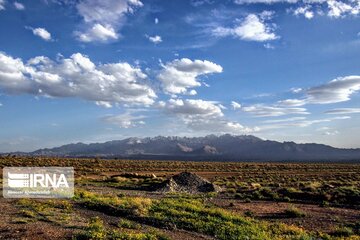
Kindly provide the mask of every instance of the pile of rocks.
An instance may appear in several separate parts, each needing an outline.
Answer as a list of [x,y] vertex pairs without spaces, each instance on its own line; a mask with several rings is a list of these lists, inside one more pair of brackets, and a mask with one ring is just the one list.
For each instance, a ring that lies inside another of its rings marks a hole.
[[188,172],[183,172],[173,176],[169,179],[162,183],[156,190],[158,192],[178,192],[195,193],[199,193],[216,192],[220,191],[220,187],[219,187],[205,179],[201,177],[196,174]]

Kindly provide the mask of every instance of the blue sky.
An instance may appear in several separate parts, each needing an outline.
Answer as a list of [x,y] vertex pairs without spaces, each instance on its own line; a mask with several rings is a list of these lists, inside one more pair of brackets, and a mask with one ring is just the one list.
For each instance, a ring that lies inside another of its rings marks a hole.
[[360,147],[360,105],[360,61],[360,0],[354,0],[189,0],[160,1],[132,0],[56,0],[22,1],[0,0],[0,152],[15,151],[29,151],[44,147],[51,147],[73,142],[99,142],[135,136],[140,137],[161,135],[200,136],[211,134],[250,134],[266,139],[285,141],[324,143],[339,147]]

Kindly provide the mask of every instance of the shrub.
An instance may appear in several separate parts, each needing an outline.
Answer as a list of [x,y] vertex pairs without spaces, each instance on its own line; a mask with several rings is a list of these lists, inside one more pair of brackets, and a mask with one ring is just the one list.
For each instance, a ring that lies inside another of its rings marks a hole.
[[286,209],[284,213],[287,217],[296,218],[301,217],[305,217],[306,215],[303,211],[293,206],[290,206],[290,207]]
[[92,239],[101,240],[106,239],[106,231],[102,221],[99,217],[95,217],[90,219],[90,222],[86,229],[86,232],[78,236],[78,239]]
[[118,227],[132,229],[140,229],[141,227],[141,225],[134,222],[130,221],[126,219],[121,219],[118,223]]

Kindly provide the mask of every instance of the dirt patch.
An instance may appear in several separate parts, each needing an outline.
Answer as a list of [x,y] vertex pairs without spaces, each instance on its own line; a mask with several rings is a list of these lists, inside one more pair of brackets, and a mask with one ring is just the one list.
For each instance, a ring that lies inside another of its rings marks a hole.
[[[311,231],[316,230],[328,233],[341,226],[359,221],[360,217],[360,210],[328,207],[321,207],[317,205],[309,204],[288,203],[280,202],[254,201],[249,203],[241,201],[225,199],[213,199],[212,202],[221,207],[245,215],[250,213],[255,218],[272,222],[281,222],[286,224],[299,226]],[[283,214],[291,206],[301,210],[306,215],[303,217],[295,218],[288,217]]]
[[74,229],[67,228],[53,224],[54,223],[48,222],[39,221],[33,222],[22,222],[19,216],[19,210],[16,206],[16,200],[12,199],[8,199],[0,198],[0,202],[1,210],[2,214],[0,214],[0,239],[12,240],[13,239],[25,239],[29,240],[36,239],[71,239],[72,233]]

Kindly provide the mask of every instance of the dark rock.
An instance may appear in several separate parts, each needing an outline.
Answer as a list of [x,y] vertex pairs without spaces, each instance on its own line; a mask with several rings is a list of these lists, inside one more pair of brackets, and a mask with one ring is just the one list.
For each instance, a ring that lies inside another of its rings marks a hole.
[[183,172],[173,176],[160,185],[156,190],[156,191],[161,192],[178,192],[195,193],[199,193],[216,192],[220,191],[220,187],[219,187],[205,179],[193,173],[187,172]]

